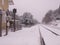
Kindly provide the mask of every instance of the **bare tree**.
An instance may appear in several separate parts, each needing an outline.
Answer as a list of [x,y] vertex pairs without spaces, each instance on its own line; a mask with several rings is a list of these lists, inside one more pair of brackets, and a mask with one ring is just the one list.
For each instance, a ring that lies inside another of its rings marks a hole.
[[52,14],[52,10],[48,11],[43,19],[43,21],[42,22],[47,24],[48,23],[52,21],[52,17],[51,19]]

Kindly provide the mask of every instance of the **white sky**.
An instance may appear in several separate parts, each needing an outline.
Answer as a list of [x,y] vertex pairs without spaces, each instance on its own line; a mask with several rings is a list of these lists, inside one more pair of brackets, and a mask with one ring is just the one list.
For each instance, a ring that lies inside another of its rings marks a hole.
[[51,9],[54,10],[58,8],[60,3],[60,0],[14,0],[14,4],[16,4],[14,6],[10,6],[11,8],[9,9],[17,8],[18,13],[17,11],[17,13],[20,15],[21,15],[25,12],[31,12],[34,16],[34,17],[40,21],[41,21],[41,20],[44,16],[47,11]]

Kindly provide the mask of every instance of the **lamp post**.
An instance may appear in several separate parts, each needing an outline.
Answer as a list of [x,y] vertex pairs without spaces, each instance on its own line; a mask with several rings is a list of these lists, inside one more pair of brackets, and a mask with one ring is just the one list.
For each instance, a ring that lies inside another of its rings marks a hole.
[[16,31],[15,22],[15,16],[17,11],[14,7],[13,11],[14,19],[14,33]]
[[0,8],[0,38],[2,35],[2,10]]

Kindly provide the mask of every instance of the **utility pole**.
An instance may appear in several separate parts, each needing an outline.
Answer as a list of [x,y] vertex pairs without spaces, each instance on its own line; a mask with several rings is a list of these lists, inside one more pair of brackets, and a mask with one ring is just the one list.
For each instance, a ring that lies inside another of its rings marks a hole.
[[0,8],[0,37],[2,37],[2,10]]
[[8,25],[9,19],[8,14],[9,16],[9,10],[7,10],[6,13],[6,35],[8,35]]
[[15,22],[15,16],[17,11],[14,7],[13,11],[14,19],[14,33],[16,31]]

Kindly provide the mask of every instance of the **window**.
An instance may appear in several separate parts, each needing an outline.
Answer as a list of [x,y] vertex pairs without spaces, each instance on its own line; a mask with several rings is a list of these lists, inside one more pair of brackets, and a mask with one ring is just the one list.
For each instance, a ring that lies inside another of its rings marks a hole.
[[2,0],[2,5],[4,5],[4,0]]
[[8,0],[9,5],[14,5],[13,0]]

